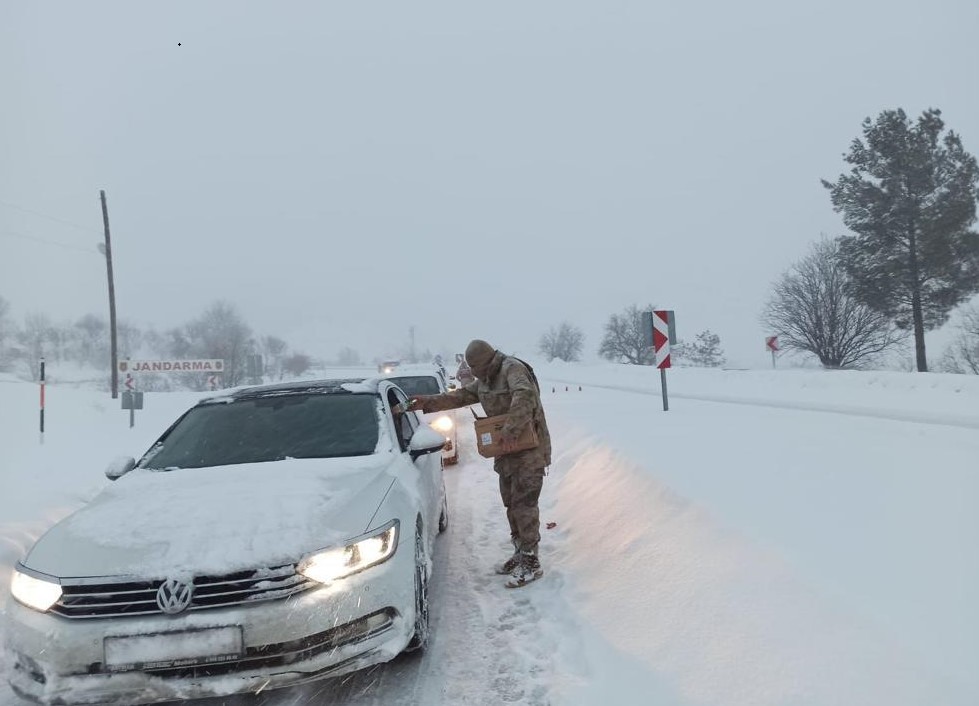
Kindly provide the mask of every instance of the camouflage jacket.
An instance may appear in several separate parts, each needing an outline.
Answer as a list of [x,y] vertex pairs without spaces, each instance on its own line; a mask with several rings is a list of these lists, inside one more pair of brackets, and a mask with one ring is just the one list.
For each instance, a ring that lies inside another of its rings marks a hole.
[[429,396],[425,400],[426,411],[439,411],[480,403],[487,416],[508,415],[503,432],[516,438],[526,424],[535,424],[540,445],[532,449],[496,457],[494,461],[495,471],[506,473],[519,470],[542,470],[551,463],[551,441],[539,393],[526,367],[518,360],[497,351],[490,366],[490,373],[487,380],[478,379],[456,390],[440,395]]

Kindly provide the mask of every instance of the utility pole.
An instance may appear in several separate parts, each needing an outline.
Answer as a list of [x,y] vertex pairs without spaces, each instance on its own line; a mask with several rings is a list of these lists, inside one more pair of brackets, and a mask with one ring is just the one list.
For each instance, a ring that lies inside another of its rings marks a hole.
[[118,398],[118,367],[117,334],[116,314],[113,271],[109,222],[105,191],[100,189],[100,195],[104,227],[104,251],[107,267],[108,286],[110,317],[111,379],[111,392],[113,400]]

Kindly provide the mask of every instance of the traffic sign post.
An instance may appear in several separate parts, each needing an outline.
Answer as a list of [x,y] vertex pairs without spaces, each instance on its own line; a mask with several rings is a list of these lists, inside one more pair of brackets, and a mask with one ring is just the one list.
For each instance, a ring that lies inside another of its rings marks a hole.
[[652,315],[652,337],[654,356],[656,367],[660,369],[663,406],[664,411],[669,411],[666,371],[671,365],[670,346],[676,339],[674,311],[670,310],[653,310]]
[[121,395],[121,408],[130,412],[129,419],[129,427],[133,429],[135,420],[135,410],[139,410],[143,409],[143,392],[135,390],[135,385],[131,376],[128,374],[125,382],[125,389]]
[[40,411],[39,428],[40,432],[39,441],[42,446],[44,442],[45,420],[45,361],[43,357],[41,357],[39,363],[40,400]]
[[773,370],[776,366],[776,354],[779,350],[778,340],[778,336],[770,336],[765,338],[766,350],[771,351]]
[[641,325],[644,345],[652,350],[656,367],[660,369],[664,412],[669,410],[666,374],[666,368],[671,367],[670,346],[677,344],[675,321],[675,315],[673,310],[656,310],[652,311],[642,312]]

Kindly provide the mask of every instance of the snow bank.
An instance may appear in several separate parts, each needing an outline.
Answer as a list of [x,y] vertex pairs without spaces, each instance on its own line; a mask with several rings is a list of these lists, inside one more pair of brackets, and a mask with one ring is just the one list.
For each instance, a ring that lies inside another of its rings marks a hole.
[[645,703],[638,699],[655,684],[668,684],[677,695],[667,703],[768,706],[844,704],[855,706],[930,704],[946,688],[938,678],[922,673],[921,665],[860,618],[831,603],[798,580],[778,556],[764,552],[730,532],[720,529],[703,509],[675,495],[644,470],[601,445],[585,440],[574,445],[569,434],[561,434],[555,446],[571,447],[555,462],[554,473],[559,483],[551,512],[565,533],[554,559],[564,572],[575,577],[576,596],[567,599],[580,610],[579,619],[615,649],[644,664],[658,678],[614,685],[610,703]]
[[[671,368],[667,374],[669,398],[736,403],[842,413],[899,420],[979,428],[979,376],[929,373],[906,373],[879,371],[775,370],[770,371],[687,368]],[[547,384],[586,385],[661,396],[659,370],[650,367],[614,364],[566,364],[557,362],[535,366],[539,377]]]

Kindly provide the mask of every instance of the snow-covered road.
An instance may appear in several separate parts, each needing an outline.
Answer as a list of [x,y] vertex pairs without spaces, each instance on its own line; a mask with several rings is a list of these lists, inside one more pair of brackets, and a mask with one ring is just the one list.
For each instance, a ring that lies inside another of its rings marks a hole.
[[[979,568],[972,552],[979,525],[972,506],[979,495],[979,436],[966,424],[942,425],[940,414],[969,419],[960,392],[931,388],[918,396],[920,422],[841,413],[848,407],[908,411],[890,395],[916,395],[890,378],[870,391],[847,385],[845,394],[813,375],[807,385],[783,386],[771,376],[747,406],[690,399],[718,380],[744,398],[738,373],[705,381],[679,378],[670,412],[662,413],[657,396],[623,391],[620,375],[585,369],[579,376],[539,366],[557,455],[542,496],[542,520],[557,525],[541,532],[545,579],[518,592],[504,589],[491,566],[507,554],[507,529],[490,464],[474,454],[470,433],[463,433],[464,462],[446,471],[452,526],[438,542],[432,591],[434,634],[428,650],[361,673],[299,689],[200,702],[199,706],[331,704],[512,704],[568,706],[603,704],[766,706],[969,704],[979,702],[979,682],[972,667],[979,661]],[[64,394],[64,413],[86,418],[63,444],[52,434],[43,451],[25,442],[27,426],[0,407],[0,442],[15,451],[0,462],[0,561],[7,567],[39,531],[98,489],[98,467],[115,453],[140,451],[147,439],[121,428],[119,414],[91,392]],[[149,438],[187,404],[189,397],[157,395],[138,435]],[[62,467],[69,454],[94,466],[84,472]],[[809,401],[822,405],[820,413],[798,410]],[[760,398],[791,403],[760,407]],[[0,705],[19,704],[9,693]]]

